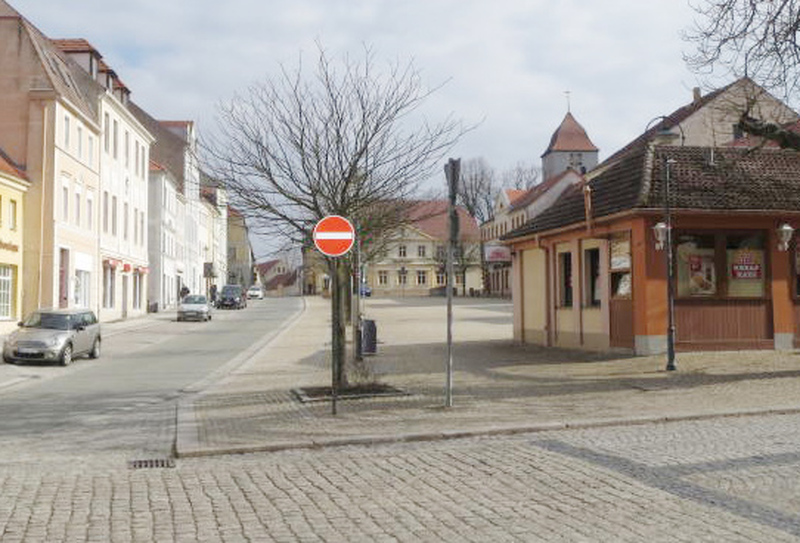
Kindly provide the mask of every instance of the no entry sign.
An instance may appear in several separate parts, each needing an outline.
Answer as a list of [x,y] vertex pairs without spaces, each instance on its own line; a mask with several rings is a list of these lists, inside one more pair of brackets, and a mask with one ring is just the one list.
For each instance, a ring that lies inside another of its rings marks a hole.
[[344,256],[353,246],[355,238],[355,232],[353,226],[346,218],[336,215],[332,215],[324,218],[317,223],[314,229],[313,234],[314,243],[318,250],[327,256],[332,257]]

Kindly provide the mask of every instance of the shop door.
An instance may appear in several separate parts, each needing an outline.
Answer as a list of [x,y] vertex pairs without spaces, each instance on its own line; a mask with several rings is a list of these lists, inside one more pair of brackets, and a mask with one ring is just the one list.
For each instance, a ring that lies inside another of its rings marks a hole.
[[634,349],[633,314],[633,303],[630,297],[624,298],[613,298],[609,301],[610,309],[610,347]]
[[59,255],[59,276],[58,299],[58,308],[64,308],[68,307],[68,301],[69,291],[68,287],[69,283],[69,272],[70,266],[68,249],[61,249]]
[[122,318],[127,318],[128,312],[128,303],[129,297],[128,293],[129,285],[129,278],[127,274],[122,274],[122,312],[121,314]]

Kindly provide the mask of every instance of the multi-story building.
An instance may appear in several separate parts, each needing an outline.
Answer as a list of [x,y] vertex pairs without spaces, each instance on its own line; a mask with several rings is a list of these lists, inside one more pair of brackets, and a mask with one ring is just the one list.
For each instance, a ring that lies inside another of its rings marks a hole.
[[254,262],[248,228],[242,214],[233,207],[228,206],[228,259],[227,284],[240,284],[247,289],[253,282]]
[[3,97],[0,113],[0,146],[12,161],[23,169],[31,184],[26,196],[25,212],[22,224],[25,231],[23,265],[28,272],[23,285],[22,303],[23,313],[45,306],[84,306],[99,310],[101,269],[99,257],[98,214],[101,127],[97,120],[104,89],[82,68],[7,3],[0,0],[0,41],[3,45],[0,76],[0,93]]
[[166,168],[151,160],[149,178],[149,210],[148,221],[150,278],[148,284],[148,310],[152,312],[175,307],[178,301],[183,267],[183,239],[185,200],[179,189],[176,179]]
[[[424,296],[444,292],[446,284],[445,263],[449,232],[448,225],[448,205],[446,201],[422,201],[412,205],[409,211],[410,223],[396,231],[383,252],[366,265],[365,277],[375,296]],[[455,284],[458,294],[473,294],[481,292],[480,233],[476,220],[462,208],[458,208],[459,223],[459,234],[458,253],[455,259]]]
[[98,316],[105,321],[140,315],[146,312],[146,300],[148,268],[148,251],[147,247],[148,183],[149,148],[154,139],[128,109],[130,92],[114,71],[102,59],[102,55],[85,39],[54,40],[56,45],[79,65],[93,79],[101,84],[105,91],[99,97],[98,117],[101,129],[101,139],[99,147],[100,170],[100,192],[96,199],[99,215],[99,259],[102,264],[101,292],[102,300]]
[[25,275],[23,260],[24,235],[22,226],[24,217],[24,198],[30,184],[25,178],[25,173],[0,152],[0,334],[5,334],[16,328],[16,323],[23,318],[21,305],[22,293],[22,279]]

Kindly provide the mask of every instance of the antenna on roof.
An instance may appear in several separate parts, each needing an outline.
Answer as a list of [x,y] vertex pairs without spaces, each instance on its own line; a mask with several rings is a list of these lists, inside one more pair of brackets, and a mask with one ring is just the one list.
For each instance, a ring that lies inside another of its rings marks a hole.
[[567,107],[568,113],[571,112],[570,96],[571,92],[572,91],[567,90],[565,92],[564,90],[565,97],[566,95]]

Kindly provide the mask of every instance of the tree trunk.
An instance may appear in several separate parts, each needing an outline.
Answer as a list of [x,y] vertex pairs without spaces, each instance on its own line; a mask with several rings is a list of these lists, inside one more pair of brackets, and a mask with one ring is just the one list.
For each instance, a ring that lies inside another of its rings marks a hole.
[[329,266],[331,281],[332,339],[332,385],[337,392],[346,386],[346,377],[344,373],[345,355],[345,337],[344,300],[343,292],[346,288],[343,284],[342,271],[343,267],[338,259],[329,259]]

